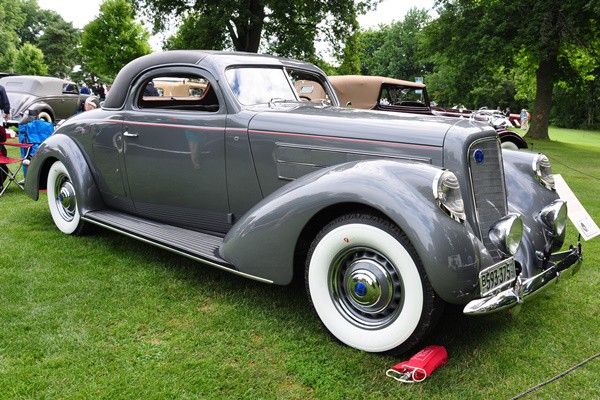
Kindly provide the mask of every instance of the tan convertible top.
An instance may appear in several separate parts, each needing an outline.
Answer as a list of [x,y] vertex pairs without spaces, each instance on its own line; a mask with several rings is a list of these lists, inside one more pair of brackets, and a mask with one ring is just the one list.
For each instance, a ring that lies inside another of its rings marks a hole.
[[379,100],[380,89],[382,84],[388,84],[406,86],[417,88],[424,88],[426,85],[419,83],[378,76],[343,75],[345,76],[330,76],[329,78],[336,92],[342,106],[344,106],[350,101],[353,108],[366,109],[371,109],[375,107]]

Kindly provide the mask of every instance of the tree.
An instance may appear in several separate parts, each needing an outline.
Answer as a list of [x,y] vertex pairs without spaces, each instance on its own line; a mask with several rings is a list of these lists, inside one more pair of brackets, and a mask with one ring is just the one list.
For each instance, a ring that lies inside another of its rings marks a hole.
[[[213,48],[230,43],[234,49],[239,51],[256,52],[263,46],[270,52],[284,56],[288,56],[311,60],[316,59],[315,38],[322,37],[328,41],[339,54],[342,45],[356,30],[356,17],[377,5],[382,0],[308,0],[296,1],[260,0],[133,0],[137,7],[144,10],[154,22],[155,30],[159,31],[173,24],[173,19],[179,16],[184,16],[185,35],[180,32],[175,36],[186,37],[199,48]],[[201,29],[195,32],[188,28],[193,24],[197,24]],[[187,42],[174,38],[169,45]]]
[[27,42],[19,49],[15,57],[14,68],[15,72],[19,74],[30,75],[47,75],[48,68],[44,61],[44,56],[41,50],[35,46]]
[[80,51],[84,62],[98,75],[113,78],[124,65],[136,58],[152,52],[148,42],[149,34],[141,25],[135,21],[133,7],[125,0],[106,0],[101,4],[99,16],[85,26],[82,34]]
[[430,18],[426,10],[413,8],[406,15],[403,21],[394,22],[389,25],[380,25],[378,29],[371,29],[361,33],[360,38],[360,45],[361,73],[367,75],[380,75],[400,79],[411,80],[418,76],[422,76],[431,71],[432,65],[426,62],[419,51],[421,31]]
[[43,35],[39,37],[38,46],[44,54],[48,67],[48,73],[52,76],[67,78],[75,66],[80,63],[80,56],[77,50],[81,34],[72,24],[61,19],[46,26]]
[[[438,54],[438,60],[448,63],[471,79],[471,86],[492,68],[504,67],[511,70],[515,65],[515,55],[525,56],[535,74],[535,94],[532,123],[527,135],[533,138],[548,139],[548,127],[553,97],[553,89],[566,65],[561,59],[569,63],[569,59],[563,57],[568,48],[574,45],[585,48],[590,52],[596,53],[590,44],[596,42],[599,34],[598,19],[600,12],[600,3],[592,0],[534,0],[527,2],[512,0],[482,2],[478,0],[440,0],[439,17],[427,27],[428,46],[432,54]],[[520,16],[512,18],[505,16]]]
[[0,71],[9,71],[13,65],[16,54],[16,50],[19,43],[19,38],[15,31],[23,24],[25,19],[21,9],[20,4],[11,0],[0,0]]

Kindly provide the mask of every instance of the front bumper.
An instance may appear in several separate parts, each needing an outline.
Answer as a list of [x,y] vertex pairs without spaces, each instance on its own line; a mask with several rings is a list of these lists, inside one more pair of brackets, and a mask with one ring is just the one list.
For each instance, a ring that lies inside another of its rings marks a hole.
[[553,283],[557,283],[560,277],[565,276],[571,276],[578,272],[580,268],[582,260],[582,254],[581,245],[574,246],[570,250],[553,254],[549,257],[546,270],[530,278],[525,278],[517,277],[511,287],[498,293],[478,299],[469,302],[463,310],[464,314],[471,315],[481,315],[493,313],[512,308],[520,304],[546,289]]

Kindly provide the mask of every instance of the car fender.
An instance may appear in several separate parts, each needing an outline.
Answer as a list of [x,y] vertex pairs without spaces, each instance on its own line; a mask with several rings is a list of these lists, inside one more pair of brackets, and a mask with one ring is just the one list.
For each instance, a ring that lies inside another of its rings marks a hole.
[[535,249],[543,249],[545,245],[544,227],[537,217],[540,211],[559,197],[556,191],[548,189],[541,184],[534,175],[533,168],[533,163],[537,153],[504,149],[502,153],[504,163],[505,179],[509,212],[515,212],[521,215],[524,227],[522,246],[514,258],[523,266],[527,266],[527,276],[535,275]]
[[[350,162],[323,169],[304,176],[286,185],[265,198],[242,217],[228,233],[220,250],[220,255],[243,272],[268,279],[277,284],[287,284],[292,281],[294,255],[297,243],[304,228],[321,211],[327,208],[352,204],[356,210],[371,208],[387,216],[406,234],[420,257],[430,281],[438,294],[447,301],[459,303],[473,294],[477,287],[477,279],[481,253],[486,251],[479,243],[468,224],[456,222],[443,213],[434,201],[432,183],[440,168],[422,163],[380,159],[376,160]],[[320,229],[331,220],[319,221]]]
[[503,130],[498,130],[498,134],[500,138],[501,142],[509,141],[515,143],[519,149],[527,149],[528,145],[524,138],[516,132],[505,129],[501,129]]
[[46,180],[50,166],[57,160],[61,161],[66,167],[70,175],[77,194],[77,205],[81,215],[89,211],[105,208],[101,200],[101,197],[92,173],[84,153],[74,140],[65,135],[59,134],[54,134],[47,139],[40,145],[30,163],[25,184],[26,195],[37,201],[39,197],[39,190],[46,189]]

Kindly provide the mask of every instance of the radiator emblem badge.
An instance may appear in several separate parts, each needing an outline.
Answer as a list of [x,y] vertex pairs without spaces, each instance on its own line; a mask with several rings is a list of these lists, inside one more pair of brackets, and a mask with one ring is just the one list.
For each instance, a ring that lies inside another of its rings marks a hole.
[[480,164],[483,163],[484,159],[484,154],[482,150],[478,149],[474,152],[474,155],[473,155],[476,162],[476,163]]

